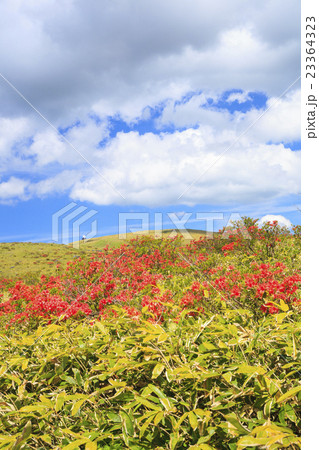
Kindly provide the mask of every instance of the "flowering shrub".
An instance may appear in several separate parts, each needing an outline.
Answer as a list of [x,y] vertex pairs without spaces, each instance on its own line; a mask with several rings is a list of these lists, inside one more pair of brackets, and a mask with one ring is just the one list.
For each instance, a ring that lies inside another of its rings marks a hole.
[[0,347],[0,387],[3,399],[0,403],[0,442],[3,449],[33,448],[42,449],[152,449],[196,450],[260,448],[275,449],[300,447],[300,231],[297,227],[291,233],[275,224],[267,224],[260,228],[249,218],[229,229],[222,230],[211,239],[201,239],[184,245],[181,238],[159,240],[145,237],[134,240],[116,250],[106,249],[68,263],[66,271],[61,270],[58,276],[44,276],[35,284],[1,280],[0,336],[3,343]]
[[169,318],[177,320],[185,309],[189,315],[207,314],[221,309],[227,304],[237,308],[250,308],[256,315],[273,314],[290,309],[298,310],[300,299],[300,272],[298,263],[300,244],[300,233],[291,233],[274,222],[259,228],[254,220],[245,218],[243,222],[235,224],[232,229],[223,229],[212,239],[202,239],[183,245],[180,237],[160,240],[148,237],[133,240],[117,249],[100,251],[88,258],[80,258],[68,263],[66,271],[58,276],[43,276],[38,284],[29,286],[21,281],[10,287],[10,283],[2,280],[2,289],[7,291],[7,298],[0,305],[0,315],[7,325],[11,325],[24,322],[36,324],[43,319],[50,321],[56,318],[105,317],[110,314],[114,306],[120,306],[132,318],[146,317],[150,320],[161,323]]

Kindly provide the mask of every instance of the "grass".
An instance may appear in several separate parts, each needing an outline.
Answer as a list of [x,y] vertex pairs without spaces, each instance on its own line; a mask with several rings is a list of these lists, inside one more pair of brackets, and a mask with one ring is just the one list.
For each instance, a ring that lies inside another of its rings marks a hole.
[[[127,241],[135,238],[138,236],[148,234],[148,232],[135,232],[127,234],[127,240],[119,239],[119,234],[94,238],[83,242],[81,241],[68,245],[48,243],[29,243],[24,242],[0,243],[0,278],[23,279],[28,282],[36,282],[42,274],[51,276],[56,274],[56,265],[60,264],[63,269],[67,262],[77,257],[86,255],[94,251],[101,250],[107,245],[111,248],[117,248]],[[195,230],[188,230],[194,240],[206,235],[205,231]],[[178,233],[178,231],[170,229],[171,230],[163,230],[162,234],[164,238],[172,237]],[[149,234],[154,235],[155,231],[150,231]]]
[[[151,231],[140,231],[129,233],[127,233],[126,239],[119,238],[118,234],[100,237],[94,238],[88,240],[83,242],[81,241],[73,243],[75,245],[86,251],[89,250],[102,250],[107,245],[112,248],[116,248],[121,246],[122,244],[139,236],[147,235],[152,236],[159,235],[160,231],[149,230]],[[201,230],[195,230],[187,229],[188,233],[191,235],[192,239],[198,239],[202,237],[206,236],[206,232]],[[161,232],[163,238],[173,237],[182,233],[178,230],[168,229]],[[188,240],[185,236],[184,240],[187,241]]]
[[59,264],[64,267],[68,261],[78,256],[86,254],[84,250],[74,248],[70,246],[56,244],[15,242],[13,243],[0,243],[0,278],[10,278],[15,279],[22,278],[30,281],[38,278],[41,274],[52,275],[56,274],[56,265]]

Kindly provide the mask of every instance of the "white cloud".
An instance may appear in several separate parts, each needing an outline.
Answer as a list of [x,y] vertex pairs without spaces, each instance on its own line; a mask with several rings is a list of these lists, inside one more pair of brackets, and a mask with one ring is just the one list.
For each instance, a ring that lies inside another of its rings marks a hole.
[[[70,127],[65,135],[68,142],[51,129],[35,130],[31,145],[20,146],[19,155],[12,155],[15,166],[26,164],[26,170],[33,161],[31,173],[38,171],[42,180],[30,183],[27,195],[41,197],[52,194],[70,192],[72,199],[104,205],[115,203],[124,204],[120,192],[126,199],[126,204],[154,206],[182,203],[192,205],[197,203],[221,205],[241,203],[246,204],[280,198],[300,191],[300,152],[293,152],[279,143],[283,140],[289,142],[299,138],[299,92],[294,92],[276,103],[248,132],[243,133],[261,114],[260,110],[251,110],[245,113],[238,112],[233,115],[225,110],[212,110],[201,107],[208,100],[204,94],[195,95],[188,101],[177,104],[169,101],[157,123],[159,128],[169,124],[187,129],[170,133],[148,133],[141,135],[137,132],[119,133],[113,138],[109,138],[108,122],[94,120],[90,117],[82,118],[80,124]],[[200,122],[196,129],[190,128],[196,119]],[[109,140],[103,148],[98,145],[105,138]],[[278,144],[266,145],[269,140]]]
[[[264,143],[269,141],[276,142],[291,142],[300,139],[300,89],[289,91],[283,98],[270,98],[267,103],[265,109],[252,109],[245,113],[238,111],[232,115],[227,110],[221,111],[216,109],[205,109],[201,106],[206,103],[207,96],[203,94],[194,96],[187,102],[176,104],[172,101],[168,102],[163,111],[162,115],[158,120],[158,126],[162,127],[168,124],[172,124],[177,127],[185,127],[193,126],[199,123],[212,127],[218,136],[226,131],[239,134],[246,133],[241,139],[246,142]],[[266,108],[269,110],[265,113]]]
[[23,200],[27,198],[26,193],[26,189],[29,183],[25,180],[14,177],[12,177],[7,181],[0,182],[0,201],[5,202],[14,198],[17,198]]
[[267,222],[270,222],[277,221],[279,225],[284,226],[285,226],[288,228],[292,227],[290,220],[285,217],[281,215],[266,215],[259,219],[259,222],[261,225]]
[[[110,142],[105,153],[105,161],[98,166],[103,175],[125,196],[128,204],[136,204],[154,206],[182,203],[189,204],[202,203],[218,205],[240,202],[247,204],[256,201],[264,201],[281,197],[294,193],[298,193],[300,188],[300,152],[293,152],[282,145],[271,145],[259,144],[248,147],[238,144],[214,164],[214,162],[225,148],[225,135],[217,140],[209,127],[200,127],[195,130],[191,129],[171,134],[154,135],[150,133],[140,136],[137,132],[120,133]],[[92,172],[91,176],[82,181],[76,182],[71,191],[72,198],[83,201],[87,200],[99,204],[123,203],[122,199],[101,178]],[[198,180],[189,190],[188,187],[194,180]],[[187,189],[181,200],[178,197]]]
[[[65,0],[46,0],[42,2],[17,0],[3,0],[0,6],[0,56],[2,63],[2,72],[49,120],[73,120],[74,116],[93,107],[103,109],[112,115],[116,112],[136,116],[147,106],[169,97],[176,98],[190,90],[221,91],[236,87],[246,90],[261,90],[273,95],[279,95],[300,73],[300,46],[299,41],[300,3],[296,0],[267,0],[259,4],[247,0],[222,2],[181,0],[163,0],[157,4],[148,0],[140,0],[136,3],[127,0],[111,1],[96,0],[93,4],[83,0],[72,2]],[[33,113],[13,91],[2,81],[0,100],[5,115]]]
[[[179,0],[162,0],[157,6],[148,0],[133,2],[127,0],[90,2],[79,0],[75,2],[51,0],[39,1],[5,0],[0,3],[0,55],[3,73],[55,127],[64,127],[77,123],[65,133],[71,146],[51,128],[1,79],[0,153],[2,157],[0,172],[9,180],[0,184],[0,192],[4,199],[17,198],[23,199],[67,192],[75,199],[100,204],[123,203],[122,199],[97,172],[126,197],[128,204],[163,205],[181,203],[246,204],[280,198],[299,191],[300,154],[285,148],[279,142],[291,142],[300,138],[300,92],[297,86],[279,101],[275,100],[298,75],[300,70],[299,19],[300,4],[297,0],[268,1],[258,4],[247,0],[222,2]],[[262,111],[256,109],[231,114],[226,110],[202,108],[209,98],[218,99],[220,94],[231,89],[242,89],[241,93],[232,93],[227,100],[243,102],[251,91],[262,91],[270,97],[267,106],[274,105],[262,118],[258,119]],[[168,125],[185,130],[169,133],[119,133],[110,140],[108,116],[117,116],[132,125],[150,117],[151,107],[165,106],[157,122],[158,132]],[[208,172],[202,173],[231,145],[230,149]],[[196,178],[200,178],[179,201],[179,196]],[[196,93],[187,101],[179,101],[189,92]],[[107,144],[102,149],[99,143],[106,140]],[[99,116],[100,122],[93,119],[92,114]]]
[[241,103],[240,104],[245,102],[248,101],[252,100],[248,92],[233,92],[235,93],[231,93],[227,98],[226,101],[230,103],[235,102]]

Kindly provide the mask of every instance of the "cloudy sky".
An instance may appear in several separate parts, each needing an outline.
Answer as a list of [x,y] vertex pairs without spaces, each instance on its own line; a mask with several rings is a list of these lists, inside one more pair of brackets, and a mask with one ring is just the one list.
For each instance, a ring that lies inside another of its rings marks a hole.
[[[300,223],[300,105],[300,2],[296,0],[266,0],[262,2],[230,0],[219,2],[208,0],[93,0],[47,0],[41,1],[3,0],[0,4],[0,185],[1,240],[51,240],[51,215],[71,202],[97,212],[98,234],[116,233],[119,212],[164,212],[222,212],[226,215],[236,212],[257,217],[280,214],[294,223]],[[193,221],[188,224],[188,228],[202,228]]]

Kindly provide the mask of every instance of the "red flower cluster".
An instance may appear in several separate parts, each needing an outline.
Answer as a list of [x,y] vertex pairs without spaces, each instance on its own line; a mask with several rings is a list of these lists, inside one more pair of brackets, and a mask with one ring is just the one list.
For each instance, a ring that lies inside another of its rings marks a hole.
[[[130,317],[137,319],[146,314],[149,319],[158,322],[163,322],[167,317],[178,318],[183,310],[193,316],[208,311],[218,298],[241,307],[253,307],[265,313],[273,314],[279,312],[278,302],[282,301],[294,308],[300,301],[300,274],[280,261],[262,262],[262,258],[255,255],[255,260],[249,264],[234,264],[232,255],[227,257],[227,253],[237,250],[242,250],[242,256],[252,256],[250,251],[240,232],[229,234],[227,243],[221,240],[222,231],[215,239],[201,239],[183,247],[179,238],[163,240],[147,238],[136,240],[118,249],[99,251],[88,259],[80,258],[68,263],[67,268],[62,275],[54,277],[42,276],[38,284],[30,286],[20,281],[13,286],[11,280],[0,280],[0,290],[7,292],[8,299],[0,303],[0,316],[4,316],[9,324],[26,321],[31,322],[46,319],[92,316],[110,317],[117,314],[114,307],[121,307]],[[277,224],[271,224],[262,232],[255,224],[248,227],[248,231],[259,243],[266,239],[270,228],[277,233]]]

